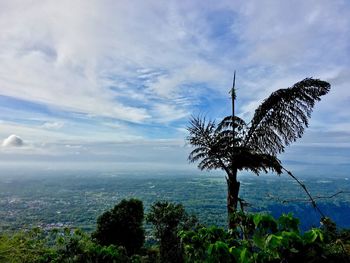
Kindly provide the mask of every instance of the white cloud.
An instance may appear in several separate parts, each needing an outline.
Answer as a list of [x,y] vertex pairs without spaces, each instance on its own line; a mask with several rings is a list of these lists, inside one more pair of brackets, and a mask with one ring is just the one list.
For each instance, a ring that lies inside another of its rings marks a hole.
[[63,127],[64,125],[64,123],[62,122],[45,122],[42,126],[43,128],[52,129],[59,129]]
[[24,142],[23,141],[19,136],[13,134],[11,135],[3,141],[2,146],[5,147],[19,147],[23,146]]
[[156,117],[156,120],[163,122],[168,122],[176,120],[181,119],[190,115],[191,114],[187,111],[179,109],[176,108],[176,105],[160,104],[156,104],[154,107],[155,115],[159,112],[161,117],[158,117],[161,119],[157,119]]

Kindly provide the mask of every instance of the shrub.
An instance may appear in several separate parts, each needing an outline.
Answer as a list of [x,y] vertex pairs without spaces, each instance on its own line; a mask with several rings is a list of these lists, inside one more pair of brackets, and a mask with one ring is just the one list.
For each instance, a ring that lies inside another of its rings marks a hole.
[[157,202],[152,205],[149,212],[147,216],[147,221],[153,224],[155,236],[160,240],[160,258],[161,262],[174,262],[178,263],[183,262],[182,251],[180,240],[178,236],[178,232],[182,229],[189,229],[198,223],[195,217],[188,216],[184,208],[181,204],[175,204],[164,201],[165,202]]
[[143,245],[145,239],[145,235],[143,225],[144,214],[143,209],[143,205],[141,201],[136,199],[132,199],[128,200],[123,200],[112,209],[102,214],[97,221],[97,229],[91,236],[100,244],[105,246],[112,245],[125,247],[129,256],[138,252]]
[[180,236],[184,248],[185,262],[192,262],[278,262],[350,262],[350,256],[346,249],[346,243],[349,240],[341,240],[340,235],[336,235],[334,240],[326,233],[324,229],[314,228],[304,233],[300,232],[298,227],[299,221],[290,214],[281,216],[277,221],[271,215],[265,214],[245,214],[238,211],[234,216],[236,228],[228,231],[215,227],[204,227],[190,231],[181,231]]

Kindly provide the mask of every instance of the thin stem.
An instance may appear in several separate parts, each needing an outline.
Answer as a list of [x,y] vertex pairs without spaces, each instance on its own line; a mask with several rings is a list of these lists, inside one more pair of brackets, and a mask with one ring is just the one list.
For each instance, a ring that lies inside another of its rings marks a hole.
[[302,188],[308,196],[312,205],[317,212],[321,215],[321,219],[325,218],[326,216],[324,214],[317,205],[316,202],[304,184],[288,170],[286,168],[282,167],[282,169],[296,181]]
[[[232,175],[235,168],[234,165],[234,156],[235,138],[235,125],[234,121],[235,115],[235,96],[236,98],[235,89],[235,83],[236,73],[234,70],[234,75],[232,87],[231,93],[232,105],[232,154],[231,161]],[[235,182],[237,181],[236,177],[235,179],[234,177]]]
[[[307,199],[301,198],[297,198],[281,200],[280,198],[276,197],[273,196],[269,194],[270,199],[274,199],[279,201],[283,203],[298,202],[309,202],[309,200]],[[350,191],[344,191],[342,190],[327,196],[314,196],[313,198],[314,200],[323,199],[331,199],[341,194],[345,194],[350,193]]]

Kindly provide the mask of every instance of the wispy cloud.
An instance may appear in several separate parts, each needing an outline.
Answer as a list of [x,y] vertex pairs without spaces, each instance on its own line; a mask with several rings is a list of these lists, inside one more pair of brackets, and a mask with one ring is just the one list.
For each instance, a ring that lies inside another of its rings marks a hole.
[[62,122],[45,122],[42,126],[43,128],[52,129],[59,129],[63,127],[64,125],[64,123]]
[[[328,132],[344,131],[350,124],[349,91],[350,53],[350,4],[344,0],[298,1],[220,1],[213,3],[198,1],[94,1],[1,1],[0,22],[0,135],[4,139],[14,132],[33,145],[76,142],[82,144],[98,141],[156,140],[162,138],[177,140],[184,137],[183,131],[189,115],[199,113],[215,118],[229,113],[228,95],[233,70],[237,69],[238,114],[249,120],[256,106],[275,89],[288,87],[306,77],[317,77],[331,82],[332,90],[315,109],[310,128],[322,129]],[[346,139],[334,134],[341,141]]]

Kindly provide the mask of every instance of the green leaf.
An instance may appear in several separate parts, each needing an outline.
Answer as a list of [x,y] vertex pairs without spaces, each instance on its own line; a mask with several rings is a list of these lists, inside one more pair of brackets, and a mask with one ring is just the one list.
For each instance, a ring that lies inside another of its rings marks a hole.
[[263,248],[265,244],[265,236],[260,235],[259,233],[255,233],[253,237],[253,240],[256,246],[260,248]]
[[240,252],[240,258],[239,256],[240,262],[245,263],[250,261],[249,258],[249,253],[247,249],[248,248],[243,248]]
[[283,237],[281,236],[279,236],[272,234],[270,235],[266,238],[265,245],[266,248],[274,249],[280,247],[282,244]]
[[255,226],[257,227],[262,219],[262,215],[260,214],[255,214],[253,217],[253,221]]
[[214,244],[210,244],[207,250],[208,255],[211,256],[213,252],[214,246]]
[[322,243],[324,240],[324,236],[322,230],[314,228],[306,232],[303,237],[305,242],[309,244],[312,243],[314,243],[318,238]]
[[279,217],[278,222],[279,230],[282,231],[293,231],[299,233],[299,219],[294,217],[293,217],[292,213],[287,213],[289,214],[283,214],[283,215]]
[[290,248],[289,251],[293,253],[299,253],[299,250],[298,250],[294,248]]

